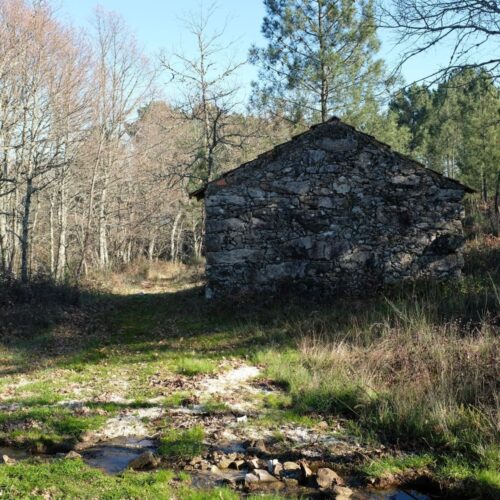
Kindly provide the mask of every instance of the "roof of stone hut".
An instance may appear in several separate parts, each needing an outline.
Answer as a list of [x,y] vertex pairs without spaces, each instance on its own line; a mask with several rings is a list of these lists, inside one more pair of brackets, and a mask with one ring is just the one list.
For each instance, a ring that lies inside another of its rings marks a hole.
[[390,152],[406,161],[410,162],[418,168],[423,170],[430,175],[441,179],[454,186],[462,189],[468,193],[475,193],[475,190],[454,179],[448,177],[434,170],[428,168],[421,163],[408,156],[393,150],[390,145],[376,139],[375,137],[358,130],[354,127],[343,122],[339,118],[335,116],[325,122],[313,125],[307,130],[294,136],[287,142],[280,144],[269,150],[257,156],[257,158],[244,163],[237,167],[224,173],[220,176],[204,185],[204,186],[190,193],[189,197],[195,197],[199,200],[203,198],[208,185],[219,181],[231,175],[236,171],[248,166],[257,159],[274,156],[272,155],[313,130],[334,123],[347,128],[362,136],[370,142],[381,149]]

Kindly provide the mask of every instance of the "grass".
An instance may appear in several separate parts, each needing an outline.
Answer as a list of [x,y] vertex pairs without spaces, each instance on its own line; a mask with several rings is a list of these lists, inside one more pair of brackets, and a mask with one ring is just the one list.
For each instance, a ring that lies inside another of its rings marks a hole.
[[417,455],[395,456],[388,457],[372,460],[363,465],[360,469],[368,478],[379,478],[389,474],[403,474],[408,471],[423,470],[427,469],[435,464],[435,458],[431,455],[427,454]]
[[99,428],[105,421],[107,417],[97,414],[91,410],[87,416],[76,416],[73,411],[67,408],[41,405],[36,405],[31,408],[0,413],[0,440],[39,451],[66,449],[71,448],[85,432]]
[[171,459],[188,459],[199,455],[205,450],[204,439],[204,431],[202,427],[193,427],[186,430],[172,429],[168,430],[162,437],[159,452],[161,456]]
[[173,499],[208,500],[212,499],[233,500],[237,498],[234,492],[222,488],[207,492],[193,490],[185,479],[179,478],[172,472],[164,470],[146,473],[128,471],[120,475],[108,475],[87,466],[79,460],[60,460],[46,463],[26,462],[10,466],[0,467],[0,490],[5,498],[49,498],[58,499],[67,498],[115,500],[122,499],[162,499],[169,500]]
[[185,357],[178,360],[174,369],[176,373],[189,376],[193,376],[203,374],[213,374],[217,369],[218,365],[217,361],[211,359],[190,357]]
[[[422,283],[386,291],[385,296],[364,300],[339,300],[332,303],[308,302],[291,298],[264,304],[207,304],[198,288],[185,289],[180,271],[171,277],[149,275],[150,280],[163,294],[125,295],[98,292],[76,294],[71,288],[60,294],[60,304],[37,300],[27,289],[0,292],[0,404],[21,403],[21,409],[0,414],[0,440],[34,444],[45,438],[57,442],[78,438],[85,432],[99,427],[104,419],[123,409],[149,405],[151,397],[164,406],[179,406],[190,395],[174,383],[216,373],[225,357],[249,360],[265,367],[267,377],[283,387],[284,393],[261,398],[258,425],[271,427],[282,422],[311,427],[324,420],[343,423],[344,432],[354,434],[360,439],[403,449],[407,456],[432,457],[425,465],[441,480],[463,482],[469,488],[500,489],[498,423],[500,415],[498,393],[500,290],[500,239],[489,238],[468,243],[464,278],[460,282],[439,284]],[[201,429],[164,431],[162,452],[173,459],[199,454],[203,450]],[[384,457],[385,463],[367,462],[364,473],[377,474],[394,467],[404,470],[421,467],[418,462],[400,462],[402,454],[395,454],[394,459]],[[62,400],[84,400],[92,411],[84,417],[59,404]],[[122,293],[132,281],[134,287],[149,276],[139,271],[132,277],[122,277],[118,287]],[[2,467],[1,492],[22,480],[5,475],[10,468]],[[95,411],[111,398],[130,401],[107,409],[107,416]],[[226,410],[216,401],[206,401],[208,409],[215,412]],[[48,465],[31,464],[32,472],[39,468],[49,474]]]

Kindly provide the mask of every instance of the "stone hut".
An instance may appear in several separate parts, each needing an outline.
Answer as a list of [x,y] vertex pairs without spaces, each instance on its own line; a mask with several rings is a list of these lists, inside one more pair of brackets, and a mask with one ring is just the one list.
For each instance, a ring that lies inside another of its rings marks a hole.
[[218,178],[191,195],[205,199],[206,217],[205,249],[206,253],[207,298],[246,293],[275,292],[283,288],[318,293],[361,295],[393,283],[424,278],[442,279],[459,277],[463,266],[462,252],[464,241],[462,227],[464,194],[473,190],[454,180],[446,177],[393,150],[387,145],[333,117],[329,122],[318,125]]

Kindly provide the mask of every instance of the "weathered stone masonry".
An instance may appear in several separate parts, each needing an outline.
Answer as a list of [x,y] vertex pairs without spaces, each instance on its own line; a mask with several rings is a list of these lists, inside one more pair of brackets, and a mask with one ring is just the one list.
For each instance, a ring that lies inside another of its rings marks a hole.
[[362,294],[387,284],[410,279],[433,277],[440,279],[459,276],[463,265],[462,250],[464,240],[462,235],[463,197],[470,189],[423,166],[336,119],[332,119],[228,173],[195,194],[205,197],[206,219],[207,298],[237,293],[274,291],[283,286],[337,294]]

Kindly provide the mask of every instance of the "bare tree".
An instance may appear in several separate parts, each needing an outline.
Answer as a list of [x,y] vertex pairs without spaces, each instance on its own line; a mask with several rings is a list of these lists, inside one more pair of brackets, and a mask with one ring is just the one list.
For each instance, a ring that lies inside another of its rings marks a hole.
[[20,246],[20,274],[23,281],[28,281],[32,227],[32,203],[35,195],[42,191],[53,182],[59,170],[67,166],[72,142],[80,139],[80,122],[83,109],[81,86],[84,80],[85,68],[80,56],[83,52],[72,32],[58,23],[47,3],[41,1],[30,7],[20,0],[9,0],[2,13],[5,17],[7,39],[15,41],[15,61],[4,75],[3,86],[4,93],[11,96],[5,103],[3,116],[8,129],[3,137],[4,149],[4,168],[5,178],[13,178],[10,203],[11,211],[8,215],[12,222],[9,232],[14,239],[11,248],[9,268],[13,271],[16,261],[17,238]]
[[386,4],[381,4],[381,27],[393,29],[399,33],[398,45],[407,46],[398,68],[409,59],[438,45],[442,48],[449,47],[448,61],[443,67],[426,76],[426,80],[435,81],[446,78],[456,68],[483,68],[499,78],[500,52],[500,4],[495,0],[392,0]]
[[110,207],[110,187],[114,181],[113,177],[119,167],[126,164],[130,152],[126,152],[127,121],[146,99],[150,97],[155,76],[138,47],[135,39],[128,30],[121,17],[98,8],[95,19],[96,43],[95,51],[96,59],[94,77],[96,88],[93,110],[92,154],[90,184],[85,222],[82,229],[80,262],[77,271],[79,276],[86,263],[93,223],[97,218],[98,232],[98,255],[99,265],[103,269],[109,266],[109,251],[108,238]]
[[185,21],[186,29],[196,43],[196,54],[188,57],[184,52],[179,51],[170,56],[164,54],[161,58],[162,65],[169,75],[177,91],[182,97],[177,107],[183,112],[185,119],[194,121],[198,125],[199,135],[196,141],[191,144],[191,152],[189,166],[190,175],[206,183],[218,172],[218,160],[225,150],[236,147],[241,147],[244,136],[240,131],[235,131],[230,122],[230,114],[234,113],[239,103],[237,99],[238,86],[235,80],[239,70],[247,62],[234,60],[231,53],[234,42],[223,43],[225,28],[214,30],[210,29],[210,22],[216,8],[213,4],[206,12],[202,9],[195,14],[191,14]]

